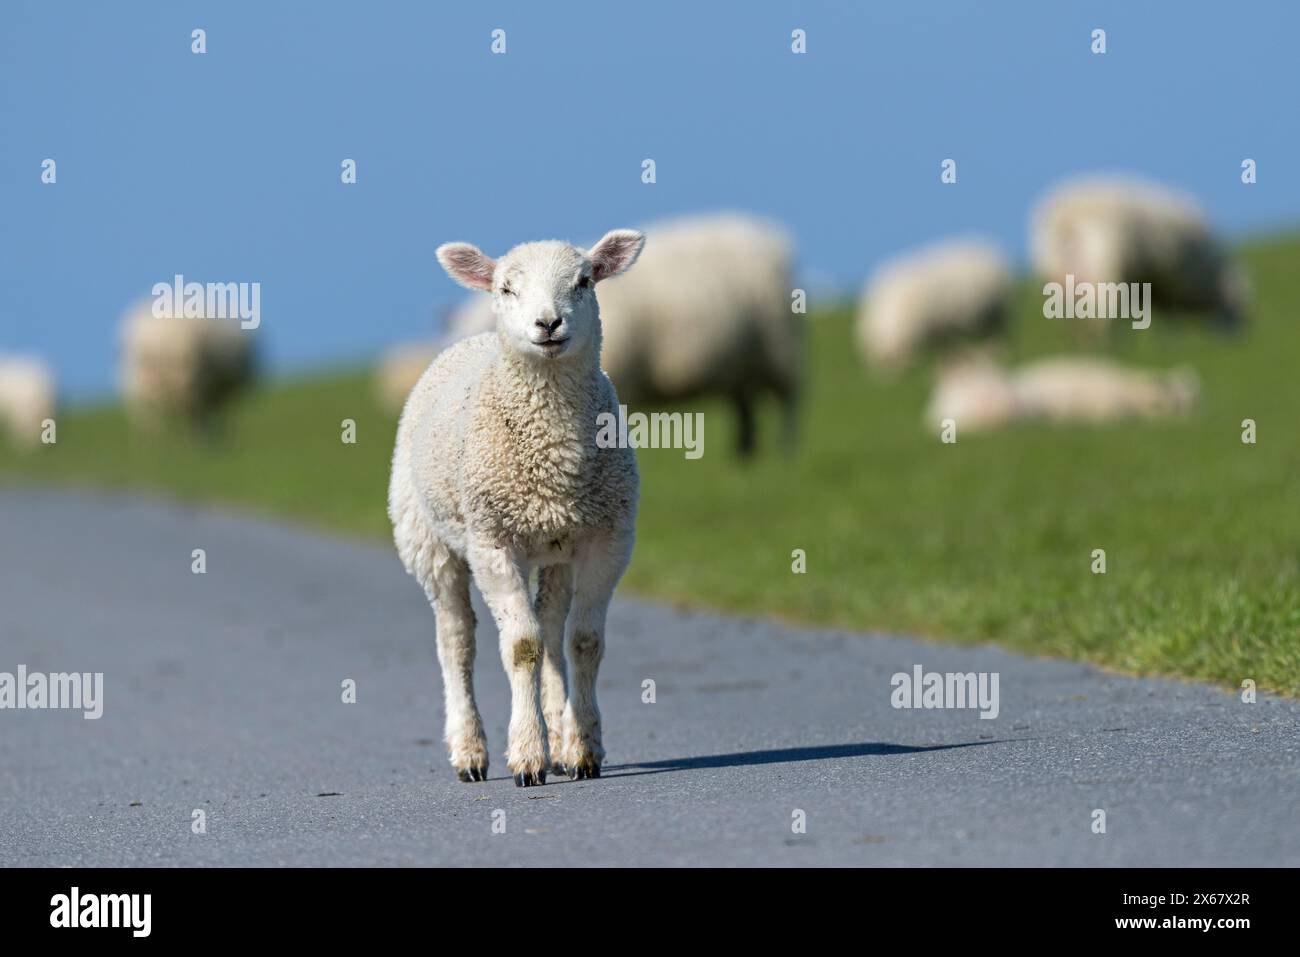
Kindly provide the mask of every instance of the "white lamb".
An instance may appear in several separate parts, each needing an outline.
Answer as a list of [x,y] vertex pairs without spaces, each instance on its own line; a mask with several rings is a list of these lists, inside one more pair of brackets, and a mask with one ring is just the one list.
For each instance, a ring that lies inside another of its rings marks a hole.
[[605,336],[602,363],[624,402],[638,404],[683,401],[708,396],[722,396],[733,402],[738,414],[737,448],[745,456],[755,447],[755,402],[766,393],[775,396],[783,406],[786,444],[794,442],[801,373],[802,317],[791,312],[792,255],[788,239],[778,227],[739,214],[716,214],[645,226],[649,242],[636,270],[599,291]]
[[1185,414],[1196,404],[1200,385],[1194,372],[1185,368],[1163,371],[1142,370],[1095,357],[1057,356],[1028,361],[1014,370],[1005,370],[984,358],[951,363],[941,371],[924,418],[931,428],[941,428],[946,418],[955,421],[959,432],[982,432],[1020,422],[1042,421],[1057,424],[1097,424],[1133,418],[1160,419]]
[[945,354],[956,345],[987,341],[1001,334],[1007,321],[1013,288],[1012,272],[1005,256],[993,242],[965,237],[931,245],[883,263],[868,281],[859,305],[856,328],[858,344],[867,363],[887,371],[897,371],[929,353]]
[[[399,423],[389,493],[389,512],[401,561],[433,602],[446,709],[445,734],[451,762],[462,782],[487,778],[487,744],[472,688],[475,620],[469,598],[472,575],[498,624],[500,651],[513,693],[506,762],[518,787],[544,783],[548,769],[577,778],[598,777],[604,754],[594,682],[603,652],[607,607],[632,553],[639,482],[633,449],[597,445],[598,415],[617,415],[618,396],[599,366],[602,326],[594,285],[631,267],[645,240],[634,230],[614,230],[587,251],[558,240],[522,244],[495,261],[470,244],[456,243],[440,246],[437,258],[452,277],[468,288],[491,291],[497,309],[497,330],[461,341],[436,357],[409,397]],[[528,593],[532,568],[539,569],[536,599]],[[566,644],[573,671],[565,676],[566,623],[572,605]]]
[[1048,193],[1031,214],[1030,251],[1035,270],[1045,280],[1063,283],[1073,274],[1075,283],[1151,283],[1151,303],[1177,310],[1213,313],[1223,327],[1236,328],[1244,318],[1249,294],[1244,274],[1215,235],[1195,201],[1179,192],[1140,179],[1120,177],[1090,177],[1071,180]]
[[54,417],[56,394],[53,374],[45,363],[33,357],[13,355],[8,356],[0,355],[0,425],[8,434],[13,444],[20,449],[31,449],[40,443],[45,421]]
[[122,350],[121,385],[128,411],[136,425],[156,428],[166,416],[180,416],[201,427],[209,426],[218,409],[254,379],[255,351],[252,332],[240,328],[238,320],[157,317],[153,313],[149,301],[132,308],[123,321],[121,339]]

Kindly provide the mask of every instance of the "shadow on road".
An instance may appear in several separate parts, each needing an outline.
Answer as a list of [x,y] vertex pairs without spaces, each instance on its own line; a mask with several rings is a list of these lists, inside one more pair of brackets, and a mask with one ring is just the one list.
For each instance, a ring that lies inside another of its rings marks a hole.
[[618,776],[631,776],[662,773],[670,771],[710,769],[858,757],[883,756],[938,751],[999,743],[996,739],[934,746],[911,746],[871,742],[752,751],[605,766],[601,775]]

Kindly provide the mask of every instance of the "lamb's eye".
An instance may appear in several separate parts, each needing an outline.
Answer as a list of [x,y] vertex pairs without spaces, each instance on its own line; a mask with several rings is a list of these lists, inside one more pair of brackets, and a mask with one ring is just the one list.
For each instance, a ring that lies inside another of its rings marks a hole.
[[509,296],[513,296],[517,293],[508,285],[503,285],[500,290],[502,295]]
[[579,278],[577,284],[577,289],[586,289],[590,288],[590,278],[584,275]]

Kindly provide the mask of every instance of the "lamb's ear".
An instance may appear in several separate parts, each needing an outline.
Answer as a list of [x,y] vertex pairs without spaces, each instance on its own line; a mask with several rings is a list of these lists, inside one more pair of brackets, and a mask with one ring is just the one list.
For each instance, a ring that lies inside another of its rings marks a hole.
[[644,246],[645,238],[642,233],[629,229],[617,229],[609,232],[591,249],[588,255],[592,263],[594,280],[598,281],[620,274],[632,265],[636,260]]
[[467,243],[445,243],[436,250],[437,259],[449,275],[458,283],[467,288],[478,290],[491,290],[495,262],[475,246]]

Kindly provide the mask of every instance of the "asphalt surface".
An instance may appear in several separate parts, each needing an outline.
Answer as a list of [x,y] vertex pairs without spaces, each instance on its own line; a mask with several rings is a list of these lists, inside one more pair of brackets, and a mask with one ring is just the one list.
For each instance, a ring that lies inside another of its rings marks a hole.
[[[432,612],[391,551],[252,519],[138,499],[0,489],[0,672],[104,672],[104,716],[94,721],[68,710],[0,710],[0,863],[7,865],[1297,865],[1300,856],[1300,703],[1263,696],[1253,705],[1215,688],[1110,675],[1082,665],[1018,657],[990,647],[961,648],[898,638],[810,629],[678,610],[622,597],[613,610],[599,688],[608,755],[602,779],[517,790],[503,768],[508,692],[489,618],[481,613],[476,686],[493,754],[489,783],[459,784],[444,758]],[[937,672],[998,672],[1001,709],[992,721],[971,710],[907,710],[891,707],[890,676],[918,665]],[[191,574],[194,548],[206,549],[207,574]],[[356,704],[342,702],[343,680],[356,681]],[[656,702],[642,702],[643,680],[655,681]],[[1093,833],[1096,809],[1106,811],[1106,833]],[[206,834],[193,832],[194,810],[205,812]]]

